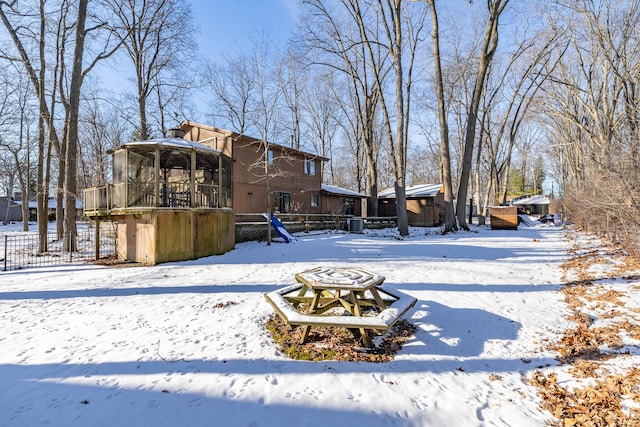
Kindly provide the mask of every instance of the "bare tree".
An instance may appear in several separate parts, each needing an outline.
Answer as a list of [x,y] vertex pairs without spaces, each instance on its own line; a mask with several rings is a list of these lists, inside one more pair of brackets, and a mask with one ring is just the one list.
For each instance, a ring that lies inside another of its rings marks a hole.
[[229,61],[223,66],[209,63],[205,69],[203,77],[206,87],[211,91],[210,106],[213,112],[213,117],[216,122],[222,120],[224,126],[228,126],[233,130],[241,134],[245,133],[249,125],[249,117],[252,111],[251,101],[255,94],[256,88],[256,81],[249,57],[244,54],[233,55],[229,53]]
[[637,36],[640,19],[640,2],[580,0],[557,8],[564,22],[568,22],[572,45],[553,76],[553,84],[545,93],[543,110],[548,116],[548,130],[552,139],[548,149],[556,162],[556,173],[561,189],[560,194],[568,215],[577,225],[592,231],[604,233],[623,242],[630,253],[640,254],[640,217],[637,213],[640,196],[640,189],[637,183],[637,166],[639,147],[637,136],[637,125],[640,112],[637,105],[639,93],[637,83],[640,76],[640,46]]
[[[0,96],[0,144],[10,155],[10,159],[7,159],[7,165],[4,169],[8,171],[15,171],[22,197],[22,219],[23,231],[29,231],[29,199],[32,185],[31,142],[30,131],[35,119],[32,113],[33,105],[31,105],[33,97],[28,88],[29,82],[21,75],[8,76],[3,69],[2,76],[2,87],[3,92]],[[7,197],[16,189],[12,182],[7,189]],[[13,131],[17,128],[18,132]]]
[[498,46],[499,20],[510,0],[487,0],[487,6],[488,14],[484,39],[479,56],[475,83],[467,112],[466,126],[464,140],[464,147],[459,184],[457,194],[456,215],[459,226],[465,230],[469,229],[466,220],[466,206],[470,174],[472,169],[472,159],[476,133],[479,107],[485,85],[485,78],[491,62]]
[[[406,161],[409,123],[413,77],[413,69],[417,48],[424,25],[425,12],[412,13],[404,8],[402,0],[377,0],[377,6],[365,4],[363,9],[358,0],[348,0],[350,12],[357,23],[362,43],[366,46],[371,71],[374,77],[375,85],[380,94],[380,102],[387,139],[389,143],[389,153],[392,161],[399,235],[404,236],[409,234],[406,204]],[[385,94],[384,81],[379,65],[373,65],[380,59],[378,47],[381,43],[393,69],[394,85],[394,95]],[[367,10],[374,14],[374,26],[368,25],[366,14]],[[382,30],[373,32],[369,28],[380,28]],[[389,111],[395,106],[395,117]]]
[[[15,103],[17,94],[20,89],[19,87],[14,87],[10,82],[9,77],[5,69],[0,69],[0,169],[1,167],[0,179],[6,197],[7,203],[5,211],[8,216],[9,210],[9,200],[14,192],[16,178],[20,173],[20,162],[19,157],[22,147],[17,147],[8,135],[10,130],[17,125]],[[0,219],[4,225],[7,223],[7,216]]]
[[[17,59],[23,64],[35,90],[39,102],[38,187],[38,230],[40,237],[40,251],[44,252],[47,248],[48,189],[51,173],[52,148],[58,159],[58,196],[57,200],[58,234],[68,230],[70,237],[75,234],[76,179],[77,111],[80,100],[80,89],[85,76],[99,60],[106,58],[118,47],[112,46],[108,37],[103,40],[100,31],[104,24],[98,17],[91,19],[91,26],[85,28],[87,13],[87,1],[75,3],[63,1],[56,4],[53,9],[47,10],[45,0],[39,0],[34,11],[17,10],[18,2],[0,2],[0,18],[11,36],[14,46],[18,53]],[[56,129],[55,106],[60,101],[65,108],[63,140],[59,141]],[[86,37],[96,40],[102,39],[94,45],[97,50],[91,62],[83,69],[83,57]],[[70,75],[66,71],[66,47],[72,40],[75,44]],[[54,37],[53,70],[47,68],[50,59],[48,50],[50,34]],[[31,56],[25,45],[24,41],[37,44],[37,54]],[[71,212],[62,222],[63,196]],[[37,26],[38,31],[32,31],[23,23],[26,15],[31,21],[31,25]],[[33,65],[32,57],[36,57],[39,64],[37,74]],[[19,25],[14,25],[6,11],[9,11]],[[71,10],[75,10],[77,16],[73,18],[68,17]],[[68,241],[67,248],[74,249],[73,241]],[[50,105],[46,104],[50,97]],[[49,130],[49,138],[45,136]],[[36,38],[32,41],[34,33]],[[73,202],[69,203],[71,197]]]
[[[3,57],[22,64],[30,80],[39,103],[38,126],[37,175],[37,217],[39,240],[39,252],[47,252],[48,210],[48,196],[49,170],[51,147],[55,148],[56,154],[62,158],[62,153],[58,136],[54,125],[53,116],[47,103],[45,86],[47,82],[47,59],[46,55],[47,37],[46,19],[48,13],[45,0],[38,0],[35,12],[31,10],[23,11],[18,8],[18,1],[0,1],[0,18],[9,34],[17,52],[15,56],[8,52],[1,53]],[[22,22],[24,15],[37,17],[37,21],[31,24],[37,26],[37,31]],[[30,54],[25,45],[25,41],[32,41],[37,45],[37,54]],[[58,180],[58,188],[62,189],[62,179]],[[61,213],[61,192],[59,192],[59,205]],[[38,68],[34,67],[34,63],[38,63]],[[16,26],[12,20],[17,21]],[[58,175],[63,176],[62,172]]]
[[[339,124],[343,137],[342,149],[337,149],[331,157],[331,183],[347,188],[354,188],[369,195],[366,213],[370,216],[377,216],[378,160],[381,144],[381,140],[378,130],[380,126],[377,122],[377,96],[364,95],[364,104],[356,91],[357,86],[353,86],[354,79],[346,78],[340,80],[343,84],[332,86],[332,93],[335,104],[332,108],[338,107],[341,120]],[[364,106],[364,112],[360,108]]]
[[[380,147],[380,139],[377,131],[381,92],[376,85],[371,67],[376,65],[384,68],[378,70],[379,78],[384,79],[390,69],[389,64],[379,61],[374,64],[369,64],[367,47],[361,42],[360,31],[348,14],[349,6],[345,0],[333,6],[319,0],[304,0],[303,3],[308,9],[302,24],[308,48],[317,54],[310,57],[309,61],[312,65],[331,68],[343,74],[349,83],[347,103],[343,100],[337,104],[344,113],[345,117],[352,118],[343,128],[352,139],[350,145],[356,157],[356,175],[360,177],[360,153],[364,152],[365,168],[364,176],[366,192],[369,196],[367,214],[371,216],[377,216],[378,172],[378,155]],[[385,56],[382,52],[378,56]]]
[[[73,37],[74,46],[69,80],[65,81],[67,74],[64,48],[60,50],[59,56],[60,74],[59,92],[62,104],[65,108],[62,151],[64,162],[59,171],[64,176],[64,247],[71,252],[76,249],[76,201],[78,197],[78,182],[77,175],[78,161],[79,117],[81,90],[85,77],[96,65],[100,61],[110,57],[120,47],[120,43],[112,43],[109,36],[104,37],[101,30],[105,28],[105,22],[98,16],[88,16],[88,0],[80,0],[76,6],[76,17],[72,27],[74,28]],[[97,52],[90,52],[93,57],[85,64],[85,52],[90,39],[98,41],[95,45]],[[67,40],[63,38],[60,42],[60,46],[66,46]],[[61,19],[62,25],[66,30],[67,24]],[[66,12],[61,16],[66,16]]]
[[[287,172],[279,167],[279,163],[288,161],[286,151],[274,150],[274,142],[281,136],[279,127],[282,122],[279,116],[279,107],[283,93],[283,88],[277,78],[277,65],[276,56],[273,52],[273,44],[265,33],[261,33],[253,42],[251,57],[252,74],[255,78],[255,104],[249,120],[252,129],[255,129],[260,140],[259,148],[260,160],[248,166],[248,170],[256,177],[257,182],[264,182],[266,187],[266,214],[270,218],[274,210],[274,203],[281,200],[273,200],[279,196],[272,187],[272,181],[278,177],[287,177]],[[267,220],[267,244],[271,245],[271,226]]]
[[449,133],[449,128],[447,116],[447,108],[445,102],[442,67],[441,63],[439,23],[435,0],[426,0],[428,4],[431,14],[432,34],[432,45],[434,69],[434,76],[436,91],[438,117],[440,132],[440,157],[439,161],[444,191],[445,215],[445,226],[444,231],[445,233],[457,230],[455,219],[453,188],[453,184],[451,172],[451,163]]
[[289,143],[292,148],[301,149],[302,119],[302,95],[305,89],[306,83],[306,76],[301,63],[297,59],[298,54],[294,52],[293,48],[289,48],[282,57],[278,69],[278,73],[279,83],[282,87],[283,97],[290,119],[285,122],[289,124],[286,127],[289,134]]
[[[516,147],[519,131],[528,116],[528,112],[540,89],[561,58],[567,45],[559,31],[555,28],[550,30],[543,29],[528,36],[524,33],[520,42],[506,59],[503,66],[497,59],[487,71],[487,86],[483,97],[484,107],[481,113],[481,136],[478,148],[478,162],[483,153],[489,165],[490,177],[489,191],[494,193],[493,204],[506,204],[512,158]],[[481,152],[482,142],[486,142],[486,150]]]
[[186,61],[181,63],[177,61],[169,66],[161,73],[155,76],[153,85],[156,104],[156,108],[152,110],[152,121],[163,137],[167,136],[170,128],[174,126],[176,122],[180,122],[187,117],[192,117],[193,113],[192,111],[193,105],[192,98],[193,90],[198,88],[196,65],[198,61]]
[[79,161],[80,172],[79,181],[82,188],[105,185],[109,182],[110,174],[108,167],[108,160],[107,151],[128,141],[128,130],[120,118],[121,111],[102,98],[100,90],[94,87],[84,90],[84,101],[81,105],[79,120]]
[[148,118],[149,98],[165,80],[157,78],[167,69],[180,62],[181,57],[192,44],[190,36],[192,30],[190,26],[191,13],[189,4],[182,0],[104,0],[106,6],[117,19],[117,23],[112,28],[112,32],[122,43],[135,69],[136,97],[139,121],[138,122],[137,137],[142,140],[148,139],[151,133],[149,117]]
[[64,247],[71,252],[76,249],[76,208],[77,186],[77,162],[80,92],[84,76],[83,69],[83,61],[87,29],[85,25],[86,21],[88,0],[79,0],[77,14],[73,61],[69,95],[69,102],[67,112],[67,120],[65,124],[65,136],[66,144],[65,161],[66,165],[64,190],[65,198],[64,225],[65,232]]
[[305,89],[305,95],[302,101],[302,120],[307,130],[305,134],[317,153],[322,156],[329,159],[329,165],[324,170],[326,179],[322,181],[334,184],[333,155],[333,148],[341,122],[347,119],[346,115],[341,114],[341,109],[335,108],[343,102],[338,93],[341,87],[338,82],[335,73],[328,72],[323,74],[313,75],[309,84]]

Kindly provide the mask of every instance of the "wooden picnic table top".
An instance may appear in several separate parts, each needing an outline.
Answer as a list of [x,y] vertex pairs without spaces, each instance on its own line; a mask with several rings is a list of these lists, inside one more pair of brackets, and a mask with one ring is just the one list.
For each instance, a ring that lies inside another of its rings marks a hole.
[[295,277],[298,282],[314,290],[319,289],[349,290],[354,291],[364,291],[380,285],[384,282],[385,277],[372,273],[360,268],[346,267],[318,267],[295,274]]

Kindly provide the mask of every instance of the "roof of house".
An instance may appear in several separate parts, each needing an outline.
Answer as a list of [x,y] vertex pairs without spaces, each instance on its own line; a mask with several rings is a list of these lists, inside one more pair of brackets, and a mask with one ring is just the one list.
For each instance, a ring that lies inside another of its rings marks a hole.
[[550,203],[549,198],[543,195],[535,195],[533,196],[528,196],[513,200],[511,202],[512,205],[549,205]]
[[[57,201],[55,197],[49,197],[48,200],[48,204],[47,202],[48,209],[56,209],[57,205]],[[30,209],[37,209],[37,201],[35,200],[29,200],[28,205]],[[83,209],[83,203],[82,199],[76,198],[76,209]],[[63,209],[66,205],[66,203],[64,197],[63,200]],[[23,202],[16,202],[21,204]]]
[[[405,192],[407,198],[415,198],[434,197],[442,191],[442,184],[424,184],[422,185],[417,185],[406,188]],[[378,193],[378,199],[395,199],[395,188],[388,188]]]
[[14,200],[12,197],[4,196],[0,196],[0,202],[4,202],[4,206],[9,206],[9,207],[13,206],[17,206],[21,205],[21,202],[19,201]]
[[[243,139],[246,141],[258,143],[262,142],[261,139],[238,133],[233,131],[222,129],[212,126],[206,125],[199,123],[186,120],[181,123],[179,127],[184,130],[187,130],[194,127],[206,129],[217,133],[221,133],[231,137],[235,140]],[[323,161],[327,161],[330,159],[311,153],[307,152],[284,145],[275,143],[269,143],[273,146],[276,146],[288,150],[299,153],[307,157],[311,157]],[[206,141],[206,139],[199,142],[202,142]]]
[[331,194],[348,196],[364,198],[367,197],[365,194],[350,190],[333,185],[323,184],[322,183],[321,190]]

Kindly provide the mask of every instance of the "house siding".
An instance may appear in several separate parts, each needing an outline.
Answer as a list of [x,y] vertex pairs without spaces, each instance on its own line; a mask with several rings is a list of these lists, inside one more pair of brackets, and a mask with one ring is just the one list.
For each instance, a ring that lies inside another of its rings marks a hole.
[[[355,216],[362,216],[362,198],[343,195],[329,194],[325,193],[321,198],[322,209],[322,213],[326,214],[341,215],[347,214]],[[352,204],[352,211],[348,212],[346,210],[345,203]]]
[[[267,179],[264,167],[264,144],[255,138],[203,125],[186,122],[180,126],[185,132],[184,138],[209,146],[231,156],[234,161],[233,174],[233,207],[236,213],[259,213],[267,211]],[[273,164],[269,165],[269,188],[272,193],[290,193],[290,212],[303,213],[321,213],[320,207],[311,207],[311,195],[320,193],[322,181],[322,166],[323,158],[276,144],[269,144],[269,149],[273,151]],[[305,174],[305,159],[313,159],[315,163],[315,175]]]

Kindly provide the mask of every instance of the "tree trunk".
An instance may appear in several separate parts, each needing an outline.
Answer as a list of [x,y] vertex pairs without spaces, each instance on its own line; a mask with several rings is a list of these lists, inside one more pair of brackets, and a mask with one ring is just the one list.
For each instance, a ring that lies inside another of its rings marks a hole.
[[85,34],[85,24],[88,0],[79,0],[78,7],[78,16],[76,24],[76,32],[69,101],[69,110],[67,128],[65,190],[65,209],[64,214],[65,234],[64,247],[71,252],[76,250],[76,208],[77,186],[77,160],[78,138],[78,123],[80,96],[80,91],[83,79],[82,67],[83,61]]
[[[59,171],[56,183],[56,187],[57,191],[56,196],[56,207],[55,211],[56,215],[56,232],[58,239],[62,239],[65,231],[64,218],[65,181],[65,176],[67,172],[66,161],[68,143],[66,140],[68,139],[68,135],[63,135],[61,146],[62,152],[64,156],[58,156],[58,171]],[[48,200],[48,193],[47,198]]]
[[[40,66],[39,74],[37,78],[34,71],[29,73],[32,77],[32,81],[38,97],[40,114],[38,122],[39,124],[39,133],[38,137],[39,143],[37,197],[37,217],[39,241],[39,253],[46,253],[48,249],[48,185],[46,185],[44,173],[45,154],[45,125],[49,125],[52,118],[48,114],[48,110],[45,98],[45,90],[44,90],[46,74],[45,47],[45,0],[40,0],[40,33],[39,44]],[[27,70],[33,70],[30,61],[26,60],[25,63]],[[50,135],[55,131],[50,127],[49,129]],[[15,41],[21,51],[21,44]],[[26,57],[26,52],[22,56],[24,61]],[[43,115],[46,111],[48,116]]]
[[444,233],[456,231],[455,215],[453,203],[453,186],[452,182],[450,150],[448,121],[447,119],[443,83],[439,38],[439,25],[437,12],[435,4],[435,0],[428,0],[428,4],[431,11],[432,31],[432,45],[434,61],[435,73],[436,93],[438,105],[438,116],[440,127],[440,167],[442,178],[442,182],[444,189],[445,224]]
[[488,68],[493,58],[498,42],[498,25],[499,17],[509,0],[488,0],[489,17],[482,50],[480,56],[480,61],[478,67],[475,84],[467,115],[467,122],[465,131],[464,146],[460,179],[457,197],[456,214],[460,227],[466,230],[469,230],[466,220],[466,205],[473,152],[478,114],[479,105],[485,84],[485,79]]
[[376,217],[379,215],[378,208],[378,199],[377,174],[378,172],[376,159],[371,146],[372,142],[365,143],[366,162],[366,173],[367,192],[369,195],[367,213],[368,216]]
[[[480,135],[478,139],[478,143],[475,166],[475,194],[474,198],[476,201],[477,215],[485,216],[482,208],[481,191],[481,174],[482,154],[482,150],[484,139],[484,128],[486,115],[483,114],[480,126]],[[473,207],[471,207],[471,208],[473,212]]]
[[[143,141],[149,139],[148,129],[148,125],[146,113],[146,102],[147,96],[139,92],[138,99],[139,123],[139,127],[140,127],[138,136],[139,140]],[[143,83],[139,81],[138,85],[143,85]]]
[[264,174],[266,182],[266,194],[267,220],[266,225],[267,245],[272,245],[271,224],[271,216],[273,213],[273,196],[270,183],[269,174],[268,143],[265,141],[263,141],[264,149]]

